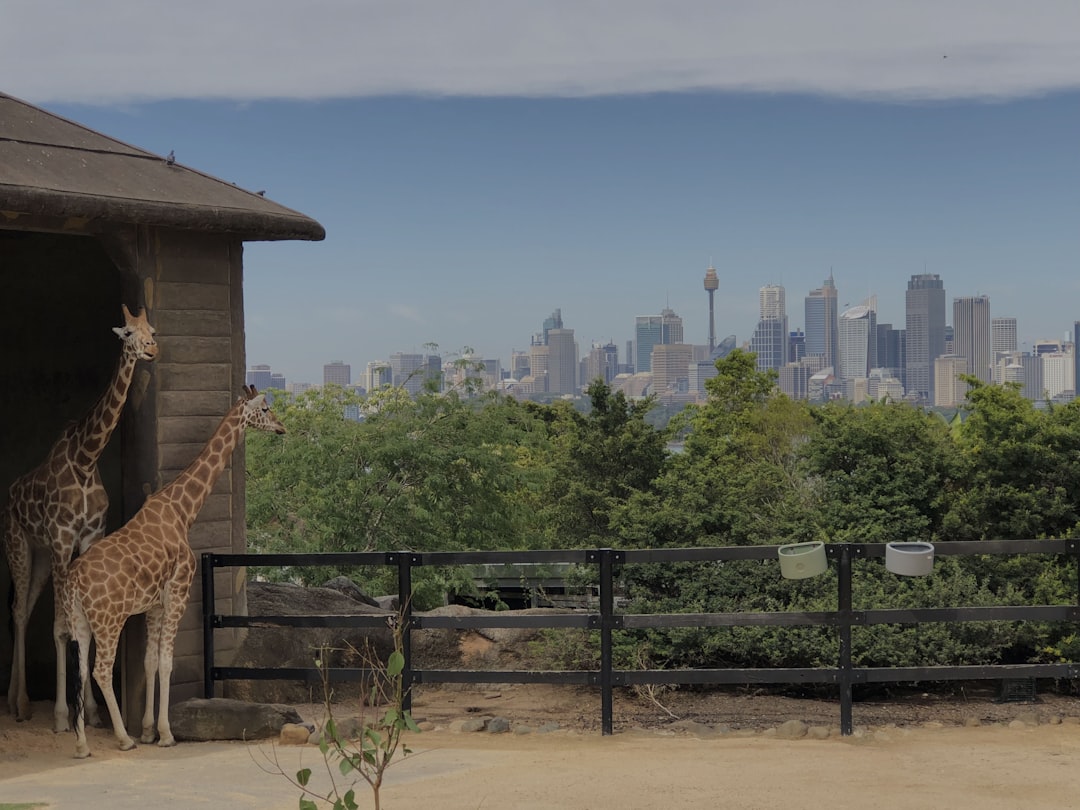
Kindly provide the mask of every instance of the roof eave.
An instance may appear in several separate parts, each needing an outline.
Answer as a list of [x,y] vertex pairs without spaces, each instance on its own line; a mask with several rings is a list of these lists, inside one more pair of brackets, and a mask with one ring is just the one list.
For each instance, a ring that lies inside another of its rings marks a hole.
[[245,241],[270,241],[291,240],[322,241],[325,237],[325,228],[314,219],[279,206],[282,213],[269,214],[221,207],[196,205],[188,203],[172,203],[55,191],[50,189],[0,184],[0,211],[119,223],[142,224],[183,230],[228,233],[235,234]]

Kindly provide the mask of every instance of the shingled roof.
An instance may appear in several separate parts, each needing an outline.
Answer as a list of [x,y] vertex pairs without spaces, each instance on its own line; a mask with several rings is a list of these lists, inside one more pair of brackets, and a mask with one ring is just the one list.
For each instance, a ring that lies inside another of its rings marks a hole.
[[9,212],[115,223],[136,223],[187,230],[236,233],[246,240],[321,240],[326,236],[323,227],[313,219],[235,185],[169,161],[163,157],[129,145],[0,92],[0,215]]

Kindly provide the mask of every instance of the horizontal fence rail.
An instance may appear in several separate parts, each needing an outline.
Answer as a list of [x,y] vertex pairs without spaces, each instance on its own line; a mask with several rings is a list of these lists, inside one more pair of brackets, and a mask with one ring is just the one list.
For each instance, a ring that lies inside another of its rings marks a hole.
[[[241,567],[388,566],[397,568],[405,662],[403,676],[406,702],[413,684],[458,683],[499,683],[585,685],[599,688],[603,735],[613,732],[613,688],[641,685],[835,684],[839,691],[841,733],[851,735],[854,684],[918,681],[1041,678],[1080,678],[1080,663],[855,668],[851,660],[852,627],[929,622],[1032,621],[1080,621],[1080,542],[1074,539],[963,541],[934,543],[934,556],[1026,554],[1068,555],[1077,560],[1077,605],[1054,605],[852,610],[852,562],[884,558],[886,544],[826,543],[826,556],[837,568],[837,611],[622,614],[615,609],[615,568],[643,563],[718,562],[741,560],[777,561],[779,545],[667,549],[614,549],[476,552],[378,552],[290,554],[203,554],[201,560],[203,600],[204,694],[213,697],[215,682],[236,679],[322,681],[317,667],[216,667],[214,631],[227,628],[311,627],[380,628],[386,625],[387,616],[256,616],[222,615],[215,612],[214,572],[216,568]],[[746,626],[826,626],[839,630],[836,667],[648,670],[615,670],[613,663],[613,632],[651,628]],[[566,564],[597,565],[599,584],[598,609],[546,615],[515,615],[513,611],[484,616],[431,616],[414,614],[411,607],[412,571],[419,566]],[[599,631],[600,663],[599,670],[454,670],[414,669],[410,633],[419,629],[574,628]],[[366,670],[331,668],[326,674],[331,683],[361,680]]]

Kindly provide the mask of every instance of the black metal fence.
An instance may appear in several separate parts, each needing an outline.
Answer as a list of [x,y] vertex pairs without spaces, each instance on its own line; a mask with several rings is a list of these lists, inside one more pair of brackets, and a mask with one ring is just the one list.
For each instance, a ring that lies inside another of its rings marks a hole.
[[[216,629],[270,626],[384,628],[386,616],[244,616],[215,614],[214,569],[238,566],[393,566],[398,572],[398,592],[404,620],[404,685],[443,683],[524,683],[573,684],[599,687],[603,733],[613,732],[613,691],[615,687],[657,684],[836,684],[839,692],[841,733],[848,735],[853,731],[853,686],[857,684],[920,681],[1041,678],[1072,679],[1080,676],[1079,663],[865,668],[852,666],[851,630],[859,626],[929,622],[1028,621],[1077,621],[1080,617],[1080,564],[1077,575],[1077,605],[991,606],[852,610],[852,573],[853,563],[885,557],[885,544],[838,543],[825,545],[828,558],[837,568],[837,610],[814,612],[763,612],[632,614],[615,611],[615,571],[618,566],[645,563],[707,562],[742,560],[778,560],[778,545],[670,549],[474,552],[279,554],[202,554],[204,661],[204,690],[207,697],[214,695],[214,682],[233,679],[320,681],[317,668],[220,667],[215,665],[214,634]],[[645,670],[616,670],[613,665],[613,632],[642,628],[786,626],[829,626],[839,630],[836,667]],[[412,572],[416,567],[530,563],[535,564],[568,563],[598,566],[599,609],[547,615],[523,615],[507,612],[462,617],[415,615],[411,608]],[[443,670],[414,668],[410,642],[411,630],[443,629],[516,628],[579,628],[599,631],[600,670],[543,671],[525,670]],[[1072,539],[943,542],[935,544],[935,556],[1030,554],[1069,555],[1080,562],[1080,541]],[[332,682],[359,680],[362,672],[338,668],[327,672]]]

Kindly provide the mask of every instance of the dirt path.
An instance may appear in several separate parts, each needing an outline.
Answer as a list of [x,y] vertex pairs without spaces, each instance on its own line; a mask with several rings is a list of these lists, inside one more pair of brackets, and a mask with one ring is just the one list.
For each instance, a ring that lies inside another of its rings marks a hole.
[[[940,705],[929,697],[890,707],[882,725],[867,724],[873,706],[856,706],[857,736],[786,740],[769,730],[785,720],[802,719],[809,725],[835,726],[836,702],[735,695],[683,702],[667,695],[673,707],[686,712],[692,703],[702,722],[713,721],[703,738],[674,728],[658,709],[634,701],[617,704],[618,732],[609,738],[588,727],[596,715],[593,695],[558,690],[510,688],[479,693],[441,691],[418,695],[416,712],[437,727],[410,740],[415,753],[390,770],[383,792],[384,808],[430,807],[445,810],[488,808],[628,808],[637,810],[799,808],[908,810],[947,806],[959,810],[1057,810],[1080,807],[1080,708],[1075,698],[1049,699],[1033,706],[966,700]],[[0,714],[0,802],[40,801],[57,808],[109,807],[113,810],[219,807],[283,810],[297,807],[297,794],[282,778],[267,774],[258,766],[265,753],[275,757],[288,774],[305,764],[322,773],[318,749],[220,743],[184,744],[170,750],[143,745],[131,752],[116,751],[109,731],[91,729],[92,759],[74,761],[72,736],[51,734],[49,704],[39,704],[35,721],[23,726]],[[522,725],[560,718],[561,730],[546,734],[454,733],[447,729],[451,719],[487,714],[507,716]],[[653,721],[640,724],[631,709]],[[363,808],[367,794],[358,789]]]

